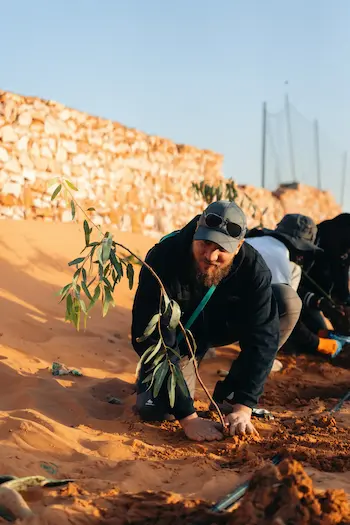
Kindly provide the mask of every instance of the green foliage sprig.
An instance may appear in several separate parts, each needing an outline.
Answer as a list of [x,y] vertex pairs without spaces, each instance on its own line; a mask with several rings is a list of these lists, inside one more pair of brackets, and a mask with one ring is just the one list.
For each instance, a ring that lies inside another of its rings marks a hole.
[[[208,205],[215,201],[221,200],[238,201],[239,195],[236,184],[231,178],[226,181],[222,182],[215,186],[207,184],[203,180],[199,183],[192,183],[192,188],[196,195],[201,197]],[[263,218],[267,211],[267,206],[262,212],[247,193],[243,191],[243,196],[239,204],[242,209],[247,199],[248,203],[247,208],[251,213],[253,219],[259,218],[258,227],[263,227]]]

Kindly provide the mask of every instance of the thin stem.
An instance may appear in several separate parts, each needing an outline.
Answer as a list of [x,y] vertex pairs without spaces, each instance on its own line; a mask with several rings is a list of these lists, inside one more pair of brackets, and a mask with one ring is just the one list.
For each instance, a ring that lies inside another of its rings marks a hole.
[[187,345],[190,351],[194,366],[196,376],[202,388],[210,401],[215,407],[217,411],[224,431],[225,431],[226,427],[223,415],[217,404],[212,397],[201,378],[199,373],[197,361],[191,344],[190,343],[186,331],[180,320],[179,325],[183,334]]
[[70,190],[64,182],[62,179],[62,185],[64,185],[67,192],[70,196],[72,200],[73,200],[76,207],[78,207],[87,219],[100,233],[104,238],[104,234],[99,226],[96,224],[94,222],[87,214],[80,204],[77,202]]

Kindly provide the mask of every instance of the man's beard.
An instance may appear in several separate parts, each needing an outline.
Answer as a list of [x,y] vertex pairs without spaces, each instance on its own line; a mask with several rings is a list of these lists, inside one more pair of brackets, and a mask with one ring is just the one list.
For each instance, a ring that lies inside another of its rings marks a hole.
[[230,272],[232,266],[232,262],[227,265],[228,266],[222,267],[218,267],[211,269],[211,271],[207,273],[202,273],[196,264],[196,278],[198,282],[208,288],[213,285],[217,286]]

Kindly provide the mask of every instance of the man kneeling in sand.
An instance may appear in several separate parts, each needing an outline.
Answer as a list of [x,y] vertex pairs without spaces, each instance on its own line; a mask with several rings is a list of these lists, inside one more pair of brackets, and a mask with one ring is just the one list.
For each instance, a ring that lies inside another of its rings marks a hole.
[[[170,298],[175,300],[180,306],[182,314],[181,319],[184,326],[210,289],[214,291],[210,299],[192,325],[191,330],[197,344],[196,359],[199,364],[209,347],[223,346],[239,342],[241,350],[224,381],[217,381],[212,398],[219,404],[229,405],[231,410],[226,419],[231,435],[257,432],[251,421],[252,409],[256,407],[278,350],[289,336],[300,314],[301,303],[295,291],[287,285],[271,285],[271,273],[261,255],[251,246],[243,242],[247,229],[245,213],[233,202],[218,201],[209,205],[202,215],[196,216],[182,229],[167,236],[147,253],[146,261],[160,277]],[[175,406],[170,408],[166,378],[157,397],[153,397],[152,391],[143,381],[149,372],[151,362],[142,367],[138,378],[136,407],[142,420],[159,421],[168,419],[171,415],[178,420],[188,438],[197,441],[222,439],[223,435],[213,421],[200,418],[193,407],[194,381],[193,364],[188,361],[188,351],[184,340],[178,341],[179,330],[170,330],[167,326],[167,320],[161,318],[163,339],[166,345],[176,350],[181,359],[174,357],[174,363],[181,371],[189,388],[186,395],[178,385],[175,392]],[[132,313],[132,344],[140,358],[147,348],[158,341],[159,335],[150,336],[146,341],[138,342],[152,316],[159,311],[160,292],[158,283],[146,267],[141,270]]]

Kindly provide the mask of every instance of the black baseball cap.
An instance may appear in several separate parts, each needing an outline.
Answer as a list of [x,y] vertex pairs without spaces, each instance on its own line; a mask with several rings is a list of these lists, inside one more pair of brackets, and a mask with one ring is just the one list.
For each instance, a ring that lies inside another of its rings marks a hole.
[[235,202],[222,200],[211,203],[201,215],[198,222],[198,226],[193,238],[195,240],[206,240],[217,244],[228,252],[235,253],[239,243],[245,236],[247,229],[246,217],[243,211]]

